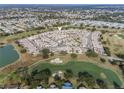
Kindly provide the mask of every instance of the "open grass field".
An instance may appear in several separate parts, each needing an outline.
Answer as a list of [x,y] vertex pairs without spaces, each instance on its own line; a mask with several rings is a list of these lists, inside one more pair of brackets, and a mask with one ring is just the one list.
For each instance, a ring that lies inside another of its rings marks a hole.
[[119,37],[123,39],[124,39],[124,34],[118,34]]
[[[110,49],[112,55],[115,55],[116,53],[120,53],[124,52],[124,46],[123,48],[124,44],[124,39],[120,39],[122,38],[118,36],[120,34],[116,33],[111,36],[110,37],[108,33],[107,33],[103,35],[104,39],[104,41],[109,41],[110,43],[109,44],[107,43],[106,47],[107,45]],[[123,35],[122,33],[121,35]]]
[[122,83],[117,75],[112,71],[108,69],[105,69],[91,63],[85,62],[71,61],[65,64],[57,65],[56,65],[48,63],[42,63],[38,64],[35,66],[30,67],[29,70],[31,71],[36,69],[41,70],[46,69],[44,68],[49,68],[53,73],[60,70],[63,71],[67,69],[71,69],[76,77],[78,73],[78,72],[82,71],[80,72],[86,71],[93,75],[95,78],[100,78],[104,80],[105,80],[109,87],[110,86],[112,89],[111,85],[112,86],[113,81],[114,81],[121,86],[122,84]]
[[[30,31],[26,32],[26,31],[15,35],[11,35],[6,38],[6,39],[10,40],[8,39],[16,40],[24,38],[32,35],[36,35],[38,32],[43,32],[40,30],[33,30],[35,31]],[[44,31],[45,31],[45,30],[44,29]]]
[[7,76],[9,74],[4,73],[6,74],[0,74],[0,85],[2,85],[4,80]]

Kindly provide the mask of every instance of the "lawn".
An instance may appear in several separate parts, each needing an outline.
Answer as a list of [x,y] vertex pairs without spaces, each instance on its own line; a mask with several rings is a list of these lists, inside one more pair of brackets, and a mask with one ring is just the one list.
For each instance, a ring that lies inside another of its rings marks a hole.
[[3,83],[4,78],[5,79],[8,74],[1,74],[0,72],[0,85],[4,84]]
[[109,47],[112,55],[115,56],[116,53],[123,53],[124,51],[124,46],[123,48],[124,44],[124,40],[119,38],[122,38],[117,35],[123,35],[124,36],[123,34],[116,34],[112,36],[108,36],[110,35],[107,33],[103,35],[104,39],[104,41],[107,41],[107,38],[109,40],[110,44],[106,44],[105,46]]
[[124,35],[122,34],[118,34],[118,36],[122,38],[123,39],[124,39]]
[[[113,81],[114,81],[121,86],[122,84],[122,83],[116,74],[112,71],[108,69],[105,69],[91,63],[87,62],[77,62],[71,61],[65,64],[57,65],[56,65],[48,63],[41,63],[35,66],[30,67],[30,71],[37,69],[40,70],[47,68],[48,68],[53,72],[60,71],[58,70],[64,71],[66,69],[71,69],[74,73],[75,77],[79,71],[86,71],[93,75],[95,78],[101,78],[105,80],[109,86],[112,86]],[[105,73],[103,74],[107,77],[105,78],[104,79],[101,75],[101,73]]]
[[15,35],[16,34],[8,36],[7,39],[14,39],[12,40],[21,39],[29,36],[38,34],[39,31],[41,32],[43,32],[39,30],[35,30],[33,31],[25,32],[27,31],[20,33],[19,33]]

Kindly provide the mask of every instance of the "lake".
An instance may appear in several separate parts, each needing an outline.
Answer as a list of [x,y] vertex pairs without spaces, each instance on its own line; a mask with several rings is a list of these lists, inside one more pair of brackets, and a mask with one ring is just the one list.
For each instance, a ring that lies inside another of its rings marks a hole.
[[0,67],[2,67],[12,63],[19,59],[19,55],[15,49],[12,45],[6,44],[8,45],[6,45],[2,47],[0,47]]

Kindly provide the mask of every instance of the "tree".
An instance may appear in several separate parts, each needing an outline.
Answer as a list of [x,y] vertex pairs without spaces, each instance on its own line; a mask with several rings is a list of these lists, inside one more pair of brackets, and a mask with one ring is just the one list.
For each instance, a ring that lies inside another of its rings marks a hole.
[[110,28],[107,26],[103,26],[103,28]]
[[124,76],[124,64],[122,63],[121,62],[119,66],[122,71],[122,72]]
[[77,54],[73,53],[71,54],[71,58],[77,58]]
[[36,69],[37,70],[33,70],[31,73],[31,75],[32,77],[36,75],[37,73],[38,75],[38,70]]
[[16,72],[20,77],[25,78],[28,73],[28,67],[19,67],[16,71]]
[[84,29],[84,24],[80,24],[80,28],[79,26],[80,29]]
[[23,48],[19,51],[22,53],[26,53],[28,51],[24,48]]
[[102,41],[103,44],[107,44],[107,42],[106,41]]
[[41,71],[43,72],[48,76],[50,77],[52,74],[51,70],[47,68]]
[[51,51],[50,56],[54,56],[54,53],[52,52]]
[[63,79],[59,76],[57,74],[54,76],[54,80],[56,84],[60,89],[65,81],[65,79]]
[[117,57],[124,59],[124,54],[120,53],[121,54],[116,54]]
[[9,33],[5,33],[4,36],[9,36],[10,34]]
[[109,48],[108,47],[104,47],[105,53],[109,56],[111,56],[111,53]]
[[79,72],[78,75],[78,80],[80,83],[85,81],[87,83],[88,87],[92,87],[92,89],[95,85],[95,80],[93,76],[87,72],[86,71],[84,72]]
[[41,52],[43,56],[43,58],[49,58],[49,56],[50,50],[46,48],[44,48]]
[[100,61],[104,63],[106,60],[104,58],[100,58]]
[[110,42],[108,38],[106,41],[109,46],[110,44]]
[[66,71],[64,72],[64,76],[67,80],[68,79],[73,77],[73,73],[72,70],[68,69],[66,69]]
[[114,88],[116,89],[120,89],[121,88],[120,85],[118,85],[114,80],[113,82]]
[[54,77],[55,82],[56,81],[60,81],[61,79],[61,77],[56,74]]
[[49,77],[50,77],[52,73],[50,69],[47,68],[40,71],[36,70],[35,69],[32,73],[32,77],[34,80],[41,81],[47,83],[48,83]]
[[100,88],[105,89],[107,88],[107,86],[104,81],[100,79],[96,79],[96,83],[98,84]]
[[95,31],[97,29],[94,27],[90,30]]
[[80,87],[86,88],[86,86],[82,83],[78,85],[77,88],[78,89],[80,89]]
[[113,65],[117,65],[118,62],[119,64],[119,62],[115,60],[110,60],[109,58],[109,62]]
[[108,31],[105,30],[101,30],[102,34],[104,34]]
[[92,50],[87,50],[89,51],[85,52],[86,56],[91,57],[97,57],[98,56],[97,53],[96,53]]
[[28,72],[28,67],[21,67],[16,70],[16,74],[20,76],[21,80],[23,80],[27,85],[31,85],[32,80],[31,77]]

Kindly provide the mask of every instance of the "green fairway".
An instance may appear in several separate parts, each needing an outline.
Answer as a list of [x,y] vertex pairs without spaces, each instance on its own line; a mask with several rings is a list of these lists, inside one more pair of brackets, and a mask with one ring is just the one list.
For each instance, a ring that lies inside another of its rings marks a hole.
[[[81,72],[85,71],[89,72],[91,74],[96,78],[101,78],[106,81],[109,86],[112,86],[113,81],[114,81],[121,86],[122,84],[122,83],[116,74],[111,70],[102,68],[98,66],[91,63],[85,62],[77,62],[71,61],[66,64],[56,65],[48,63],[41,63],[36,66],[34,66],[30,67],[30,71],[37,69],[40,70],[47,68],[48,68],[53,72],[61,70],[64,71],[66,69],[70,69],[74,72],[75,76],[76,76],[79,71],[83,71]],[[101,74],[102,72],[106,77],[107,78],[103,78]]]

